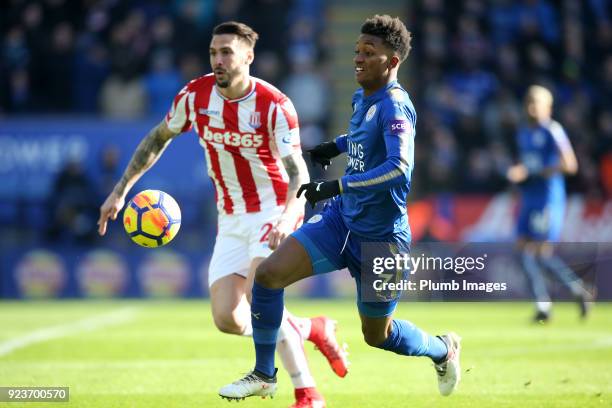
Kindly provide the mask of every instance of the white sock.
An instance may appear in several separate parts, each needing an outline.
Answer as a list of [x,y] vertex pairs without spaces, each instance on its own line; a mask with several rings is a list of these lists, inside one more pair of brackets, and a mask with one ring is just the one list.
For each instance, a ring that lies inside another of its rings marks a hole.
[[250,320],[248,320],[242,333],[241,332],[241,336],[250,337],[252,336],[253,332],[252,324]]
[[288,318],[296,329],[297,329],[301,336],[303,340],[307,340],[311,333],[311,326],[312,328],[311,320],[308,318],[297,317],[293,315],[285,308],[283,318]]
[[301,333],[297,330],[297,326],[288,321],[289,314],[284,312],[283,319],[279,332],[277,342],[277,350],[284,367],[290,375],[294,388],[316,387],[314,379],[311,375],[303,345]]
[[537,310],[541,312],[547,313],[550,311],[552,304],[550,301],[537,301],[536,304]]

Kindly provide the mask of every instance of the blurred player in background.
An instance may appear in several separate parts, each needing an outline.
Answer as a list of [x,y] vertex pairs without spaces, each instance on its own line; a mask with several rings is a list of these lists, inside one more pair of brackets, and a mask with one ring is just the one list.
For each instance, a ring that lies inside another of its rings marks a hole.
[[411,235],[407,217],[406,204],[414,162],[414,145],[416,114],[408,94],[397,81],[398,68],[409,54],[411,36],[399,18],[375,15],[363,24],[355,49],[355,77],[361,88],[355,92],[352,102],[353,112],[347,134],[316,147],[311,152],[311,158],[326,167],[336,155],[347,152],[348,162],[345,176],[338,180],[307,183],[301,186],[298,195],[303,192],[312,207],[319,201],[334,197],[320,214],[314,216],[280,245],[278,249],[257,268],[253,290],[252,308],[256,361],[254,369],[242,379],[221,388],[220,395],[225,398],[238,399],[254,395],[273,396],[276,390],[276,371],[274,361],[275,340],[283,317],[283,288],[303,278],[348,267],[357,284],[357,304],[365,341],[372,346],[407,356],[428,356],[434,363],[442,396],[454,392],[460,378],[459,356],[461,339],[454,333],[438,337],[429,335],[408,321],[392,318],[399,297],[378,301],[363,301],[361,290],[361,243],[377,242],[389,247],[409,247]]
[[536,312],[534,320],[538,322],[548,321],[551,313],[551,301],[541,269],[547,269],[565,286],[570,290],[580,305],[581,316],[586,318],[590,306],[591,296],[584,288],[583,283],[569,267],[554,253],[551,243],[559,240],[565,214],[566,193],[563,174],[576,174],[578,167],[577,160],[569,140],[562,126],[551,118],[553,102],[553,96],[549,90],[541,86],[533,85],[528,89],[525,100],[525,109],[527,116],[527,123],[517,132],[517,139],[520,163],[513,166],[507,171],[507,177],[511,182],[519,184],[521,196],[520,210],[517,222],[518,243],[521,254],[522,264],[527,275],[536,303]]
[[[304,201],[295,196],[299,186],[309,181],[307,167],[302,157],[297,115],[290,100],[275,87],[248,74],[254,55],[254,47],[259,35],[243,23],[227,22],[214,27],[210,48],[210,60],[213,72],[190,82],[178,93],[165,120],[152,130],[139,145],[121,179],[101,207],[98,233],[105,234],[108,218],[115,220],[131,187],[158,159],[171,140],[179,134],[194,128],[204,149],[209,174],[216,188],[219,215],[217,236],[209,270],[209,281],[212,311],[215,324],[221,332],[248,336],[252,335],[249,301],[255,268],[303,221]],[[307,319],[294,317],[284,309],[277,349],[295,387],[296,407],[324,407],[324,399],[317,391],[303,350],[303,338],[312,341],[328,360],[336,374],[342,377],[347,373],[346,352],[338,346],[335,337],[335,322],[325,317]]]

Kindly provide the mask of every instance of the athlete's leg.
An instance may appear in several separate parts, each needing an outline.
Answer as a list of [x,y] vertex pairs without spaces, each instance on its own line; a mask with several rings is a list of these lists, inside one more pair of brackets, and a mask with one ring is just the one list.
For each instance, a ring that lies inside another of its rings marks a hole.
[[[307,358],[303,346],[303,339],[297,327],[289,320],[290,314],[285,308],[282,322],[279,331],[276,345],[278,353],[285,368],[289,374],[295,389],[312,388],[316,386],[308,365]],[[252,260],[249,274],[247,278],[247,290],[249,301],[251,300],[251,292],[256,269],[265,258],[256,258]],[[249,326],[251,326],[250,321],[250,313],[249,316]]]
[[274,361],[274,352],[279,329],[282,322],[284,306],[283,296],[285,287],[296,281],[312,275],[312,268],[310,259],[304,247],[294,238],[290,236],[285,239],[276,250],[257,267],[253,286],[251,311],[252,315],[253,335],[256,352],[256,361],[255,370],[269,377],[273,377],[275,372]]
[[321,215],[316,215],[291,236],[285,239],[276,250],[257,267],[253,286],[251,312],[256,358],[256,364],[254,370],[243,378],[221,388],[219,392],[220,396],[231,399],[242,398],[254,395],[271,396],[276,390],[274,356],[278,332],[283,319],[284,303],[283,299],[284,287],[296,281],[316,273],[326,273],[343,267],[338,255],[347,231],[342,231],[340,215],[329,208]]
[[[446,396],[451,394],[456,389],[461,377],[461,373],[459,357],[460,351],[460,338],[454,332],[443,336],[433,336],[420,329],[407,320],[393,319],[392,314],[376,317],[364,315],[362,311],[373,312],[385,312],[384,304],[378,305],[371,302],[367,304],[359,304],[363,335],[367,344],[405,356],[428,356],[434,363],[434,367],[437,373],[439,390],[442,395]],[[387,310],[393,310],[395,306],[390,303]]]
[[523,269],[528,279],[531,291],[536,303],[537,312],[535,320],[540,321],[544,321],[548,319],[551,306],[551,301],[541,268],[537,260],[537,254],[539,246],[537,242],[521,239],[518,243]]
[[240,222],[236,216],[219,216],[219,229],[208,271],[208,278],[210,289],[211,306],[214,322],[219,330],[226,333],[250,335],[250,320],[249,307],[246,296],[246,278],[248,274],[249,260],[247,253],[248,243],[240,234]]
[[250,307],[247,301],[246,292],[246,278],[235,273],[218,279],[211,285],[210,290],[211,306],[214,322],[216,326],[221,332],[240,335],[250,335],[252,332],[250,318]]
[[574,296],[580,296],[584,292],[582,280],[578,277],[560,257],[555,254],[551,243],[547,242],[542,242],[538,249],[538,256],[542,265],[550,271],[553,275],[558,280],[571,291]]
[[409,356],[427,356],[435,363],[441,363],[446,357],[448,352],[447,347],[443,340],[439,337],[430,335],[420,329],[410,322],[405,320],[394,319],[392,315],[377,317],[372,317],[366,316],[360,313],[361,325],[364,339],[368,345],[397,353],[397,354]]
[[288,236],[277,249],[256,268],[255,279],[255,283],[270,289],[282,289],[299,280],[312,276],[313,272],[310,258],[304,247],[298,240],[291,236]]
[[593,304],[593,296],[585,288],[583,280],[578,277],[575,273],[559,256],[554,253],[554,249],[551,243],[544,241],[538,249],[538,258],[543,267],[549,270],[554,277],[559,281],[571,292],[578,304],[580,311],[581,318],[586,318]]

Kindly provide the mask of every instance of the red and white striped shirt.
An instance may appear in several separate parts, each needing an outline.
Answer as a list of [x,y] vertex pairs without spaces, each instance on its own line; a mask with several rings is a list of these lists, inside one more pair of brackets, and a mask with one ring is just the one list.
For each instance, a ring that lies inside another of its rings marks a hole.
[[251,77],[251,88],[245,96],[232,100],[226,98],[216,89],[214,74],[209,74],[189,82],[175,97],[171,108],[165,119],[169,129],[177,133],[187,131],[194,127],[205,152],[208,173],[216,186],[217,207],[220,213],[231,214],[251,213],[285,204],[289,178],[280,159],[301,150],[297,115],[291,101],[275,87],[259,79]]

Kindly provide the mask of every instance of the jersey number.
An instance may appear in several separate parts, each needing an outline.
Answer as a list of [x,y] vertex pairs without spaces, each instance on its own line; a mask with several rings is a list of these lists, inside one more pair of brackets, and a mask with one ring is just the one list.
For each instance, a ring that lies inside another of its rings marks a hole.
[[267,242],[269,238],[269,235],[273,227],[272,223],[266,223],[261,227],[260,231],[264,231],[263,234],[260,239],[260,242]]

